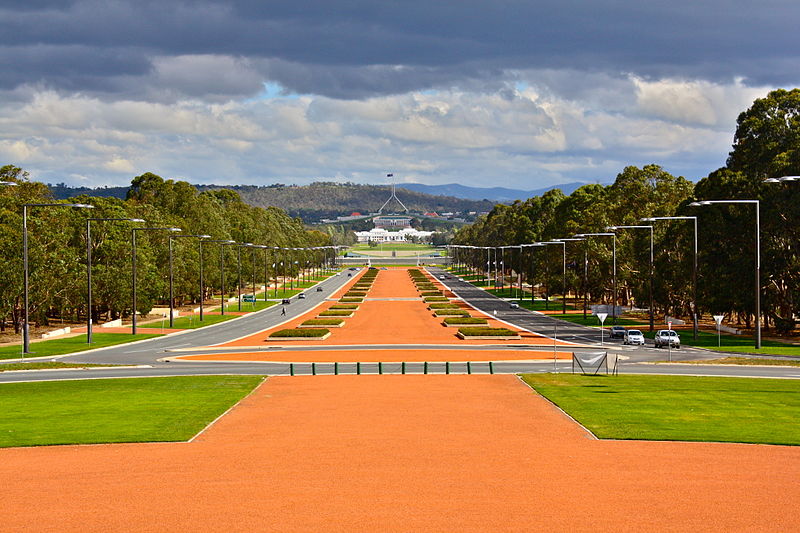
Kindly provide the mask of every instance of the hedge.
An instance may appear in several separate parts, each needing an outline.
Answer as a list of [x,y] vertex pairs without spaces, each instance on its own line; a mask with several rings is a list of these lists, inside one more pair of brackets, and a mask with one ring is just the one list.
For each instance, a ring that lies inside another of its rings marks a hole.
[[335,304],[329,307],[329,309],[334,310],[338,309],[341,310],[343,309],[356,310],[359,308],[359,304]]
[[337,300],[341,303],[363,303],[363,298],[350,298],[344,297]]
[[457,304],[451,303],[433,303],[428,306],[430,310],[449,309],[458,309],[462,308]]
[[434,314],[438,317],[443,316],[470,316],[469,312],[465,310],[461,309],[442,309],[440,310],[435,310]]
[[487,319],[478,317],[447,317],[449,318],[444,318],[443,322],[446,324],[487,324]]
[[301,337],[322,337],[331,332],[327,329],[321,329],[285,329],[273,332],[270,336],[270,338]]
[[443,293],[440,291],[423,291],[422,293],[421,291],[421,296],[425,297],[436,296],[443,296]]
[[327,310],[319,313],[319,316],[329,317],[344,316],[346,317],[351,315],[353,312],[353,310]]
[[477,327],[465,327],[459,328],[458,332],[465,336],[519,336],[518,332],[505,328]]
[[427,303],[436,302],[449,302],[449,298],[442,296],[433,296],[429,297],[426,297],[422,300]]
[[331,319],[310,319],[305,321],[300,325],[305,326],[337,326],[345,323],[344,319],[329,318]]

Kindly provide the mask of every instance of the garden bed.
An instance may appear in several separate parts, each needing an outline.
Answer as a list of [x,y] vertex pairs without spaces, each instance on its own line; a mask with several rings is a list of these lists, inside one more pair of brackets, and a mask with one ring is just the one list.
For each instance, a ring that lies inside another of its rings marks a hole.
[[332,334],[328,329],[320,328],[311,328],[303,329],[295,328],[293,329],[285,329],[276,331],[269,335],[268,340],[294,341],[297,340],[325,340]]
[[474,327],[460,327],[457,336],[462,339],[469,340],[517,340],[521,339],[520,335],[516,332],[506,328]]
[[339,303],[363,303],[364,298],[351,298],[343,297],[338,300]]
[[318,316],[321,317],[352,317],[355,311],[352,310],[327,310],[319,313]]
[[453,303],[433,303],[428,306],[428,309],[434,311],[434,310],[451,309],[461,309],[460,305]]
[[442,324],[447,327],[458,327],[480,325],[484,325],[488,324],[487,319],[478,317],[448,317],[443,320]]
[[329,310],[356,310],[360,307],[359,306],[358,304],[334,304],[329,307]]
[[318,319],[313,319],[307,320],[300,324],[297,328],[318,328],[325,327],[338,328],[342,327],[345,323],[344,319],[338,318],[326,318],[322,319],[316,318]]
[[433,296],[429,297],[424,297],[423,300],[425,303],[446,302],[450,302],[449,298],[442,296]]
[[462,309],[440,309],[438,310],[434,310],[434,315],[438,317],[447,316],[461,316],[466,317],[470,315],[469,311]]

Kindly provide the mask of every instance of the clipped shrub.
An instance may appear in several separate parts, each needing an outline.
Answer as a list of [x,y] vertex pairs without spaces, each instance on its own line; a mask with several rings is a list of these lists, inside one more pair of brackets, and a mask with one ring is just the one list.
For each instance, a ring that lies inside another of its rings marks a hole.
[[367,292],[357,291],[349,291],[343,295],[346,297],[362,297],[366,296]]
[[458,330],[459,333],[465,336],[495,336],[499,337],[510,336],[518,336],[518,333],[509,329],[505,328],[477,327],[463,327]]
[[335,304],[329,307],[329,309],[334,310],[342,310],[347,309],[352,310],[356,310],[360,307],[359,306],[358,304]]
[[478,317],[464,316],[457,317],[452,317],[444,318],[443,322],[446,324],[456,324],[475,325],[486,324],[488,323],[487,319]]
[[470,316],[469,312],[465,310],[461,309],[442,309],[440,310],[435,310],[434,314],[438,317],[443,316]]
[[361,303],[363,302],[363,298],[350,298],[344,297],[337,300],[341,303]]
[[432,296],[430,297],[425,297],[424,296],[423,301],[427,303],[438,302],[449,302],[449,298],[442,296]]
[[276,331],[269,335],[270,338],[304,337],[308,337],[312,338],[317,337],[322,337],[331,332],[327,329],[298,329],[285,329]]
[[331,318],[327,319],[310,319],[305,321],[300,325],[305,326],[338,326],[346,322],[342,319]]
[[443,293],[440,291],[425,291],[420,293],[423,297],[436,296],[443,296]]
[[428,306],[430,310],[447,309],[461,309],[461,308],[458,304],[452,303],[433,303]]
[[352,310],[327,310],[319,313],[319,316],[324,317],[346,317],[350,316],[353,312]]

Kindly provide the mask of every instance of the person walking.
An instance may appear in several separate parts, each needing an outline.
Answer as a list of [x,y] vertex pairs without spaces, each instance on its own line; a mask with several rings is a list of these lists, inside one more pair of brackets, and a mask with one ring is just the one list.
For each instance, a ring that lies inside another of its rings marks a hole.
[[286,316],[286,310],[284,306],[282,309],[281,316]]

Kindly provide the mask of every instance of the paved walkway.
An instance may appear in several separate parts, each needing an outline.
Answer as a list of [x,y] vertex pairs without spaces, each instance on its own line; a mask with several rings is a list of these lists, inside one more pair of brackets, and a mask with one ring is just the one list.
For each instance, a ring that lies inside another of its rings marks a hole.
[[3,531],[223,531],[362,532],[669,531],[799,531],[800,448],[725,444],[597,441],[513,376],[428,376],[331,376],[272,378],[193,443],[72,446],[0,450],[0,474],[7,487],[2,501]]

